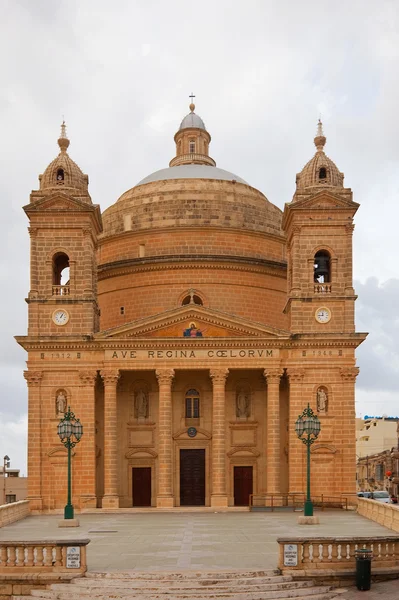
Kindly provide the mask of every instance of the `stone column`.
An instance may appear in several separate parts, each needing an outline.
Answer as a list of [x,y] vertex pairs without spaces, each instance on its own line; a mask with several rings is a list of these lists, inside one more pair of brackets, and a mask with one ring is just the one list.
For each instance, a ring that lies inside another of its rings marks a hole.
[[280,398],[279,393],[280,383],[280,379],[283,373],[281,369],[276,368],[272,369],[265,369],[264,372],[267,382],[267,445],[266,450],[267,468],[267,494],[281,494],[280,483],[281,456],[280,437],[280,430],[281,426],[280,419]]
[[288,425],[289,429],[289,463],[289,493],[305,493],[306,477],[304,458],[305,446],[298,438],[295,431],[295,423],[298,417],[307,406],[308,402],[304,396],[302,386],[305,373],[305,369],[295,368],[288,368],[287,373],[289,377],[289,421]]
[[119,370],[104,370],[100,372],[104,382],[104,496],[102,502],[102,508],[119,508],[118,483],[118,459],[117,436],[117,385],[119,377]]
[[97,508],[96,483],[96,423],[95,400],[95,388],[97,377],[97,371],[91,370],[78,372],[81,382],[79,404],[79,412],[78,416],[84,427],[84,434],[80,442],[75,448],[76,455],[80,455],[81,473],[74,473],[75,479],[80,476],[81,480],[79,487],[80,491],[80,508]]
[[342,393],[340,399],[336,398],[331,406],[331,412],[335,415],[334,422],[337,434],[337,439],[341,445],[341,463],[340,467],[341,493],[348,496],[352,495],[356,496],[356,436],[355,391],[355,384],[356,378],[359,372],[359,368],[355,367],[341,367],[340,372],[342,383]]
[[220,507],[227,507],[228,501],[226,490],[226,450],[225,446],[226,428],[225,403],[225,382],[228,375],[228,369],[210,369],[210,377],[212,378],[213,388],[212,432],[212,461],[211,459],[212,471],[211,506]]
[[28,460],[27,464],[28,468],[28,497],[30,510],[41,510],[43,507],[42,492],[42,460],[41,456],[42,438],[41,407],[41,380],[43,375],[41,371],[24,371],[24,376],[27,382],[28,388]]
[[172,397],[171,390],[174,373],[174,369],[161,369],[155,371],[159,386],[159,421],[158,428],[159,442],[158,465],[158,484],[157,507],[174,507],[173,486],[173,474],[172,419]]

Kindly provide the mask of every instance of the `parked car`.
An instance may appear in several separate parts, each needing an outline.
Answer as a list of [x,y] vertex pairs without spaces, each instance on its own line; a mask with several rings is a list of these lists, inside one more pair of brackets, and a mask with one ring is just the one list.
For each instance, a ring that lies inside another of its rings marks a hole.
[[388,492],[386,491],[376,491],[371,494],[370,498],[375,500],[376,501],[384,503],[390,503],[390,497]]
[[370,498],[372,493],[373,492],[362,491],[360,492],[358,492],[357,495],[359,497],[366,498]]

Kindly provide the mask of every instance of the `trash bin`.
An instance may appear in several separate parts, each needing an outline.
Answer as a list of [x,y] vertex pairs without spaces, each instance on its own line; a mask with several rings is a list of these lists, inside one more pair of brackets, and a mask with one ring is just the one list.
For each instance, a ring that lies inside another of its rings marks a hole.
[[357,589],[361,591],[365,591],[370,589],[371,581],[371,570],[372,550],[365,548],[362,548],[355,550],[356,568],[356,585]]

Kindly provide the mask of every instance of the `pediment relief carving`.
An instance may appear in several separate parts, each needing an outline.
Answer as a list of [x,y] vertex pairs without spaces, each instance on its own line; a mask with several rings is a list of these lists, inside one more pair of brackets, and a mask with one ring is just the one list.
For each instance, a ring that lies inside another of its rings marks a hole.
[[189,437],[187,432],[188,428],[189,427],[184,427],[186,428],[181,429],[173,435],[173,439],[177,440],[178,439],[188,439],[192,440],[205,439],[211,439],[212,437],[211,433],[208,431],[201,428],[196,427],[197,433],[197,435],[193,438]]
[[180,338],[187,341],[187,338],[195,337],[196,339],[240,337],[260,337],[283,338],[287,339],[291,336],[288,331],[276,329],[259,323],[255,323],[241,318],[204,307],[179,307],[179,308],[138,321],[133,322],[98,334],[96,338],[147,338],[151,337],[158,338]]
[[249,457],[247,456],[254,457],[258,457],[260,456],[260,452],[254,448],[250,447],[241,447],[237,448],[232,448],[227,454],[228,457],[241,457],[239,456],[245,457],[243,456]]

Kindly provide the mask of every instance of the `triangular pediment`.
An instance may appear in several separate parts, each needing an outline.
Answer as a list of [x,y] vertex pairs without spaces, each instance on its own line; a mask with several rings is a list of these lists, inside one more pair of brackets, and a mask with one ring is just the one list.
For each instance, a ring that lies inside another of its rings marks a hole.
[[100,339],[119,338],[183,338],[191,337],[202,338],[257,337],[290,338],[290,333],[284,330],[280,330],[267,325],[251,321],[220,311],[213,310],[206,307],[194,305],[187,305],[159,314],[112,329],[101,332],[96,337]]
[[29,204],[24,207],[25,212],[47,211],[56,210],[91,211],[97,206],[79,199],[70,196],[57,190],[54,194],[39,199]]
[[334,208],[343,209],[341,208],[357,209],[359,205],[347,197],[339,194],[335,194],[330,190],[321,190],[311,197],[302,198],[294,202],[289,205],[291,209],[306,209],[315,208],[336,209]]

